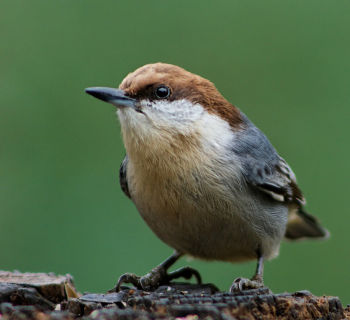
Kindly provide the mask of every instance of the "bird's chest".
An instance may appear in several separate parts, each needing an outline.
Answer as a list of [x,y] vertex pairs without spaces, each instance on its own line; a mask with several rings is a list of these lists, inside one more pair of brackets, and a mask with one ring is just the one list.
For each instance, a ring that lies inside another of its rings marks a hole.
[[175,226],[180,224],[184,215],[188,215],[192,210],[200,204],[200,198],[204,193],[209,192],[203,182],[206,180],[205,174],[190,166],[179,158],[176,163],[164,161],[145,167],[141,165],[130,163],[127,174],[130,192],[133,200],[144,219],[153,227],[157,229],[162,228],[164,224]]

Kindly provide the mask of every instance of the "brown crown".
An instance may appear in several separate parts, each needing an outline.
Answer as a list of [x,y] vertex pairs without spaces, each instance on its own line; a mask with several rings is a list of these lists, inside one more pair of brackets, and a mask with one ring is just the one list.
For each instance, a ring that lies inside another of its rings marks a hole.
[[193,103],[197,103],[203,106],[208,112],[217,115],[230,123],[231,127],[235,128],[239,127],[242,122],[240,111],[226,100],[218,91],[212,82],[199,76],[194,74],[174,65],[161,63],[143,65],[135,71],[127,75],[120,85],[120,89],[124,90],[128,95],[140,99],[152,99],[154,96],[154,89],[160,85],[167,85],[171,90],[171,94],[168,99],[171,101],[183,99],[187,99]]

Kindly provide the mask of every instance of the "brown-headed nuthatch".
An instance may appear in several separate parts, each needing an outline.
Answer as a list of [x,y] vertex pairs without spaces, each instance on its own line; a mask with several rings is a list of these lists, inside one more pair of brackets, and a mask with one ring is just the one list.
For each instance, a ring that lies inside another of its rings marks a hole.
[[193,275],[200,281],[199,273],[188,266],[173,272],[166,271],[179,257],[185,254],[201,259],[234,262],[258,259],[256,274],[251,280],[239,278],[234,281],[231,288],[233,292],[248,288],[258,288],[263,286],[263,261],[278,256],[281,239],[320,238],[327,237],[328,233],[314,217],[304,211],[303,207],[305,200],[297,185],[295,175],[284,159],[280,157],[265,135],[236,107],[231,104],[221,95],[210,81],[176,66],[162,63],[156,63],[143,66],[127,76],[118,89],[95,87],[86,89],[87,93],[97,98],[115,105],[120,120],[123,138],[127,154],[120,167],[120,182],[122,190],[135,204],[142,217],[157,236],[175,250],[174,254],[142,278],[132,274],[122,275],[117,284],[117,291],[122,283],[129,282],[142,289],[151,289],[180,276],[189,278]]

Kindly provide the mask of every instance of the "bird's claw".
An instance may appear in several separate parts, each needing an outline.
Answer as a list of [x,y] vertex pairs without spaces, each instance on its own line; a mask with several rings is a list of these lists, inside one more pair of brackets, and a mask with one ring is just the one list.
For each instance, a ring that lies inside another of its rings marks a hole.
[[121,285],[124,283],[130,283],[137,287],[139,287],[138,286],[140,282],[140,277],[132,273],[126,273],[120,276],[116,285],[113,289],[108,290],[108,293],[117,292],[121,291],[120,290]]
[[141,277],[131,273],[124,274],[119,278],[117,283],[115,287],[108,292],[119,292],[122,284],[126,283],[130,283],[138,289],[149,291],[156,290],[159,286],[168,284],[172,280],[182,277],[186,279],[190,279],[193,275],[196,279],[198,284],[201,284],[201,277],[198,271],[190,267],[185,267],[181,268],[169,273],[167,273],[166,269],[158,266],[145,275]]
[[236,293],[240,293],[245,290],[249,290],[258,289],[264,288],[264,284],[262,280],[260,279],[254,279],[238,278],[236,279],[235,279],[231,286],[229,291],[234,294]]

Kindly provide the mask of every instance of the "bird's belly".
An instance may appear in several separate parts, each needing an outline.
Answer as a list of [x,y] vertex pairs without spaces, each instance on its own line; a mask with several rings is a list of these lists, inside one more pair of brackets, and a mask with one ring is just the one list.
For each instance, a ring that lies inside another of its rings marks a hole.
[[[179,251],[201,259],[231,261],[242,261],[256,258],[256,253],[260,242],[259,238],[247,224],[242,222],[235,214],[228,219],[211,212],[197,211],[183,205],[177,212],[169,212],[165,215],[163,211],[155,215],[155,210],[150,214],[147,212],[141,212],[144,219],[157,236],[170,246]],[[174,217],[169,217],[168,214],[174,214]]]
[[203,259],[230,261],[242,261],[256,258],[257,250],[262,250],[267,258],[277,254],[284,227],[283,225],[279,226],[282,231],[277,235],[270,235],[263,230],[257,230],[249,220],[242,217],[245,213],[240,206],[235,205],[234,200],[230,201],[216,197],[214,202],[207,198],[202,197],[190,199],[186,193],[179,193],[178,188],[173,189],[164,187],[159,189],[154,187],[148,188],[144,186],[139,192],[135,190],[138,194],[134,197],[136,205],[142,217],[157,236],[166,243],[180,252]]

